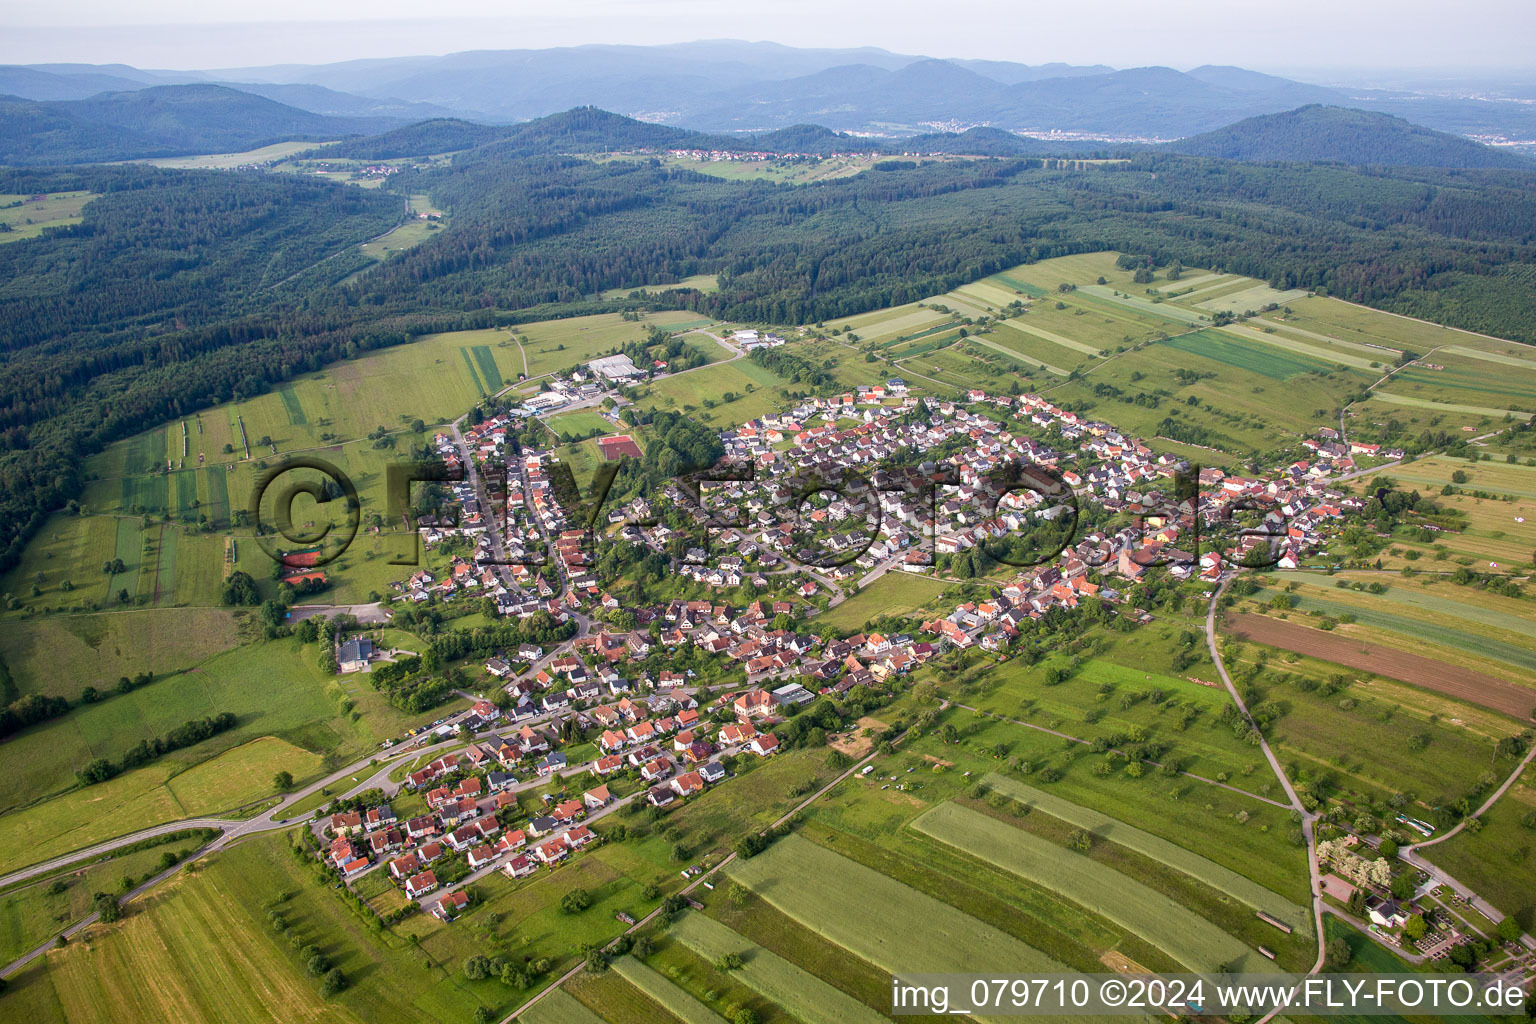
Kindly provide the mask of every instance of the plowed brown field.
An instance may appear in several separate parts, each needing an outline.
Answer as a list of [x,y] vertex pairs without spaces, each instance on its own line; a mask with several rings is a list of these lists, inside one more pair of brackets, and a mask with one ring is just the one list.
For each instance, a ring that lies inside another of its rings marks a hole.
[[1224,631],[1255,642],[1352,667],[1411,684],[1510,715],[1523,721],[1531,720],[1536,701],[1535,690],[1434,659],[1364,642],[1353,638],[1262,615],[1246,613],[1229,616]]

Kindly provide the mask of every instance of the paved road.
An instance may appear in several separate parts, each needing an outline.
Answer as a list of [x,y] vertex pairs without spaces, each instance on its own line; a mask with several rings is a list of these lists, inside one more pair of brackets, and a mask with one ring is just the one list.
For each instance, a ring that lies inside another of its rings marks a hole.
[[[1315,814],[1310,813],[1302,804],[1287,776],[1264,736],[1259,732],[1259,745],[1276,776],[1282,784],[1292,808],[1301,815],[1301,827],[1305,839],[1318,950],[1316,959],[1308,974],[1316,974],[1322,970],[1325,954],[1325,933],[1323,919],[1322,883],[1316,857]],[[1257,731],[1253,718],[1227,671],[1218,648],[1215,621],[1216,612],[1221,599],[1234,577],[1224,578],[1211,596],[1206,622],[1206,629],[1209,652],[1224,686],[1241,713]],[[1276,1007],[1262,1017],[1257,1024],[1265,1024],[1282,1011],[1284,1007]]]

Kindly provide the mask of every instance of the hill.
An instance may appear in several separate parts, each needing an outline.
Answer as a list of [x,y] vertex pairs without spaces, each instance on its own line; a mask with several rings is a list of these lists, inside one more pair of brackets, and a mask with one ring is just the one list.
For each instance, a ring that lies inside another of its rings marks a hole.
[[475,148],[504,138],[516,129],[512,127],[484,125],[453,118],[438,118],[396,128],[378,135],[348,140],[326,148],[323,157],[338,159],[383,160],[430,155]]
[[31,101],[9,96],[0,101],[0,163],[23,165],[95,162],[200,153],[241,151],[284,140],[323,139],[381,132],[399,123],[383,118],[343,118],[316,114],[224,86],[195,84],[152,87],[133,91],[106,93],[80,100]]
[[1454,168],[1530,167],[1532,162],[1519,154],[1498,150],[1464,138],[1428,129],[1388,114],[1314,104],[1283,113],[1258,116],[1172,143],[1165,147],[1181,154],[1246,161],[1337,162],[1358,165],[1408,166]]

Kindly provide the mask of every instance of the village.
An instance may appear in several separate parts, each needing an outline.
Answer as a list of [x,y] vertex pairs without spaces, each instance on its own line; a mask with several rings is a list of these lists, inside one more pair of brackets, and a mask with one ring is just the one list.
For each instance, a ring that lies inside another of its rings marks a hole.
[[[347,802],[356,806],[317,816],[313,826],[316,838],[324,841],[323,855],[348,885],[374,870],[384,870],[409,901],[446,922],[468,905],[467,885],[497,870],[514,881],[558,864],[599,839],[588,824],[635,802],[659,810],[727,781],[736,757],[767,758],[777,751],[780,741],[766,728],[810,695],[754,689],[717,698],[705,719],[687,686],[669,686],[640,701],[624,696],[606,706],[586,700],[627,690],[586,686],[580,659],[568,657],[551,661],[550,668],[575,684],[544,699],[544,713],[505,714],[489,701],[478,701],[459,728],[477,739],[406,774],[392,798],[397,805],[424,803],[421,813],[402,820],[388,802],[368,803],[365,793]],[[558,749],[562,723],[548,712],[590,704],[590,710],[571,710],[576,725],[602,726],[599,757],[573,766]],[[531,791],[552,783],[579,795],[532,798]]]
[[[1166,566],[1171,580],[1213,584],[1260,552],[1284,568],[1321,553],[1330,535],[1363,500],[1337,491],[1331,481],[1358,472],[1357,458],[1390,460],[1402,454],[1342,443],[1329,430],[1302,442],[1300,456],[1266,477],[1198,471],[1198,500],[1170,500],[1188,464],[1034,395],[1000,396],[971,391],[962,402],[914,397],[901,379],[800,403],[720,433],[727,462],[752,470],[697,497],[672,481],[651,498],[637,497],[599,518],[613,542],[665,558],[676,578],[709,591],[749,584],[764,596],[737,608],[710,598],[676,598],[636,607],[616,599],[595,564],[593,538],[561,503],[550,451],[508,445],[519,418],[604,395],[634,369],[627,357],[604,357],[550,390],[562,402],[532,403],[434,440],[439,457],[464,478],[450,485],[454,513],[418,525],[427,550],[451,538],[468,537],[474,551],[455,554],[444,573],[421,569],[396,584],[397,600],[413,603],[490,600],[497,616],[520,621],[542,612],[577,632],[552,651],[528,642],[484,660],[485,676],[500,690],[434,735],[472,740],[405,775],[387,800],[421,805],[402,820],[384,798],[316,818],[324,855],[347,883],[382,870],[413,904],[446,921],[466,907],[469,883],[496,871],[519,880],[601,841],[590,823],[634,803],[658,811],[730,781],[737,758],[769,758],[781,745],[772,728],[823,693],[846,695],[857,686],[888,694],[900,678],[947,651],[978,648],[1004,656],[1027,625],[1095,600],[1140,624],[1153,617],[1127,599],[1154,566]],[[1090,522],[1119,516],[1124,525],[1089,529],[1040,563],[1004,579],[999,566],[950,612],[894,634],[817,629],[814,617],[891,571],[963,581],[956,563],[1001,537],[1060,519],[1065,501],[1088,506]],[[795,475],[867,473],[875,488],[861,495],[833,494],[801,522],[783,499]],[[917,452],[919,475],[932,478],[941,461],[954,482],[945,495],[902,484],[902,474]],[[1001,496],[991,476],[1010,461],[1050,471]],[[356,637],[342,647],[342,671],[367,670],[378,652]],[[772,344],[753,332],[737,332],[738,345]],[[1256,522],[1238,531],[1237,512],[1258,509]],[[593,754],[573,764],[566,751],[579,744]],[[817,560],[806,544],[818,544],[831,561]],[[1218,542],[1195,552],[1201,534]]]

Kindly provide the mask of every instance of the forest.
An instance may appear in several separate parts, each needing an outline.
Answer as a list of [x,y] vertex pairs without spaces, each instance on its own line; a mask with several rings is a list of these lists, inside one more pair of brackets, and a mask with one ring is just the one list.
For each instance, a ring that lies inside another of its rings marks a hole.
[[553,152],[564,137],[591,151],[594,137],[617,123],[612,149],[638,131],[632,121],[595,119],[573,123],[547,118],[535,129],[456,155],[449,164],[402,171],[390,178],[393,192],[426,194],[450,213],[450,228],[370,269],[357,246],[400,221],[400,196],[280,174],[180,171],[128,166],[0,171],[0,192],[27,194],[83,188],[99,194],[79,223],[0,250],[0,568],[11,566],[46,514],[80,495],[79,460],[114,440],[365,351],[438,331],[629,307],[633,300],[598,300],[603,289],[663,286],[700,273],[719,274],[718,291],[669,290],[648,299],[746,323],[810,323],[931,296],[1011,265],[1078,252],[1117,249],[1265,279],[1280,287],[1317,288],[1349,300],[1536,344],[1536,191],[1527,170],[1374,170],[1322,164],[1250,164],[1158,153],[1093,167],[1061,168],[1030,157],[945,161],[799,186],[718,179],[649,160],[604,161]]

